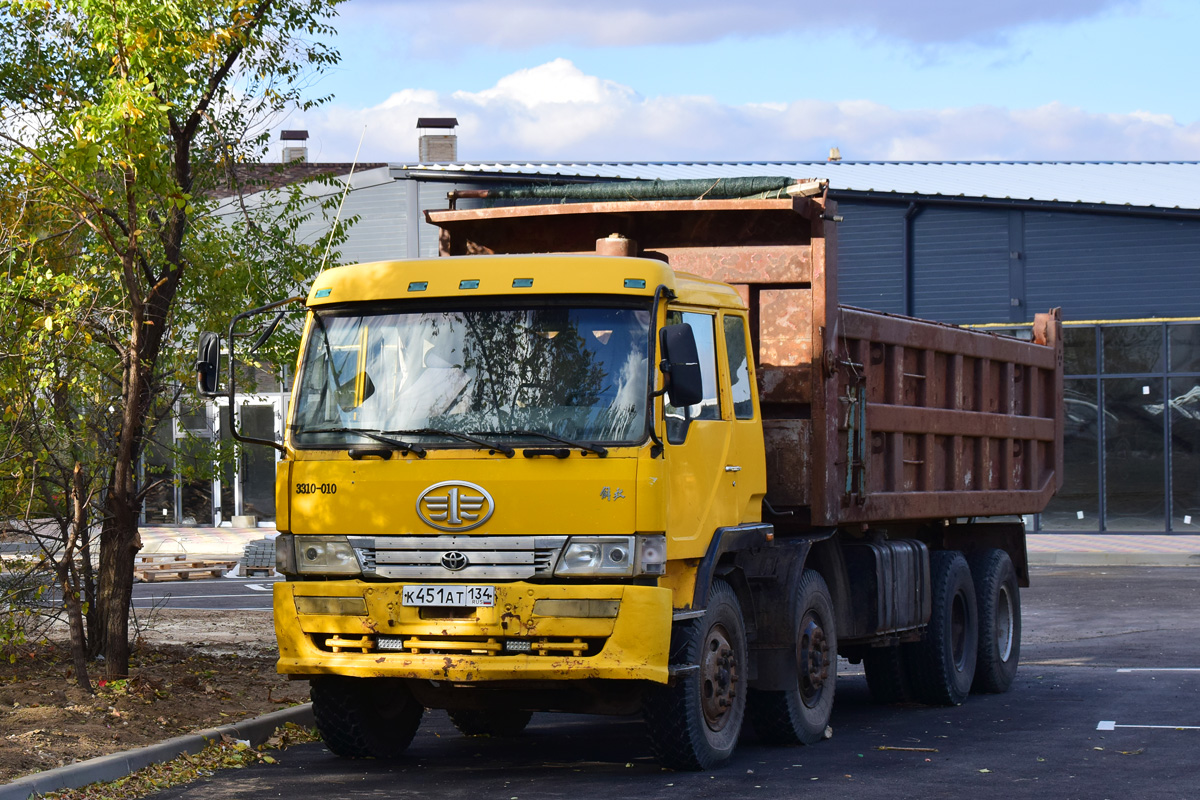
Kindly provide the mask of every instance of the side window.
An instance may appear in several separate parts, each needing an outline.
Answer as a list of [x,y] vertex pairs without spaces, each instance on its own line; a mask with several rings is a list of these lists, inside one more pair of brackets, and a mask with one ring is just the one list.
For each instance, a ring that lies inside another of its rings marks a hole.
[[691,326],[695,337],[702,376],[703,398],[700,403],[684,408],[678,408],[665,401],[665,413],[667,425],[667,441],[672,444],[680,444],[684,442],[691,420],[717,420],[721,419],[718,389],[715,338],[715,315],[691,312],[668,311],[667,324],[685,323]]
[[745,323],[740,316],[724,315],[723,324],[731,386],[731,398],[736,420],[753,419],[752,389],[749,370]]

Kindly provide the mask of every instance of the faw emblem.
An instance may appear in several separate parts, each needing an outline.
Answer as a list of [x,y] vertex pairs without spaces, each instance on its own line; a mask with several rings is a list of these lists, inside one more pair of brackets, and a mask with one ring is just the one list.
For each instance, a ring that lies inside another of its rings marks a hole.
[[423,521],[432,527],[446,531],[465,531],[480,526],[490,518],[494,509],[494,503],[490,494],[478,485],[462,481],[444,481],[426,488],[419,496],[417,502],[417,512]]

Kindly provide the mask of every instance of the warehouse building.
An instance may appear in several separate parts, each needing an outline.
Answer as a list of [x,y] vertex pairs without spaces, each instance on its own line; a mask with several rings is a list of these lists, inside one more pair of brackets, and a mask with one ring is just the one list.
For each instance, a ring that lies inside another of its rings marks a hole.
[[[340,253],[344,262],[436,256],[439,230],[424,220],[425,210],[447,208],[447,193],[497,187],[626,180],[768,176],[826,180],[842,220],[838,225],[839,295],[844,304],[1027,335],[1034,313],[1061,306],[1066,326],[1066,484],[1047,512],[1028,522],[1043,531],[1200,532],[1200,162],[825,162],[617,163],[448,163],[373,165],[352,175],[343,215],[360,217]],[[229,474],[207,495],[225,494],[225,514],[214,509],[214,521],[229,519],[233,510],[272,519],[274,470],[269,452]],[[243,398],[242,418],[260,434],[281,433],[287,386]],[[171,510],[164,499],[161,522],[182,519],[188,506],[182,487]],[[459,209],[488,201],[458,200]]]

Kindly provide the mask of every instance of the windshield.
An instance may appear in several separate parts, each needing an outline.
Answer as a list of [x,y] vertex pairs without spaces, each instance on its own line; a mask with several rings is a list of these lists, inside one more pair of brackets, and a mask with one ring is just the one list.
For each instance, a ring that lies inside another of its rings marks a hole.
[[475,447],[449,434],[477,434],[491,440],[535,440],[539,433],[582,442],[635,443],[645,438],[647,387],[649,309],[533,305],[520,307],[358,314],[333,311],[316,313],[303,356],[292,432],[296,447],[344,447],[362,445],[365,438],[354,431],[402,434],[405,441]]

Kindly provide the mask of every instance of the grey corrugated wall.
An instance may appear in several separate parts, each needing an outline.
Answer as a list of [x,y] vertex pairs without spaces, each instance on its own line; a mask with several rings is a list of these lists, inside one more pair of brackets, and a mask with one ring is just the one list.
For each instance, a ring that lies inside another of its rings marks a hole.
[[988,323],[1009,321],[1010,312],[1009,279],[1009,232],[1007,211],[1000,211],[932,207],[924,209],[913,221],[912,246],[913,260],[913,316],[955,323]]
[[[1032,314],[1060,305],[1067,320],[1200,316],[1200,221],[1159,219],[1107,214],[925,206],[912,222],[912,314],[951,323],[982,323],[1032,320]],[[843,200],[839,204],[839,294],[842,303],[891,312],[904,312],[903,218],[908,202],[882,203]]]
[[[341,215],[343,219],[359,218],[350,228],[346,241],[340,247],[335,263],[354,263],[404,258],[408,231],[403,185],[395,181],[352,190],[346,196]],[[333,197],[334,205],[327,215],[322,215],[318,208],[311,218],[299,227],[297,234],[302,241],[322,245],[329,235],[329,221],[335,216],[337,198]],[[316,200],[309,207],[315,208]]]
[[839,202],[838,211],[844,221],[838,224],[838,288],[840,301],[844,304],[893,313],[904,313],[903,274],[903,233],[905,206],[863,203]]
[[1029,306],[1035,309],[1061,304],[1066,319],[1133,319],[1151,317],[1200,316],[1200,221],[1180,221],[1086,214],[1025,212],[1025,235],[1028,255],[1026,281]]

